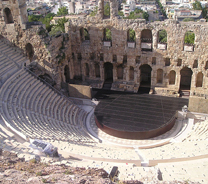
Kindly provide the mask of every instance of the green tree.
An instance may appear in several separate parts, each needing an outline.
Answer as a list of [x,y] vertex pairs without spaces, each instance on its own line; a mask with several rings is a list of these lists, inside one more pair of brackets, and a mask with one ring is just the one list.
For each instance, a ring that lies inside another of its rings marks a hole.
[[65,28],[64,24],[67,22],[68,22],[69,19],[67,19],[64,17],[60,19],[58,19],[57,24],[56,26],[61,27],[63,33],[64,31],[65,33]]
[[160,30],[159,33],[158,37],[159,35],[159,43],[167,43],[167,34],[166,30]]
[[145,18],[147,22],[149,19],[149,14],[147,12],[143,12],[142,16],[144,20]]
[[187,31],[185,34],[185,36],[184,43],[187,44],[194,44],[195,36],[195,34],[191,31]]
[[49,33],[51,36],[56,35],[59,31],[61,33],[65,33],[65,28],[64,24],[69,21],[67,20],[69,19],[66,19],[65,17],[63,18],[58,19],[57,24],[52,27],[50,32]]
[[57,16],[63,16],[68,15],[68,9],[66,7],[62,7],[58,9]]
[[104,15],[106,16],[110,16],[110,7],[109,3],[105,3],[107,4],[104,6]]
[[54,26],[50,24],[51,21],[55,15],[54,13],[49,13],[44,17],[40,18],[40,21],[47,26],[46,27],[46,28],[48,32],[50,32],[52,27]]
[[199,1],[195,1],[192,5],[193,5],[193,9],[196,10],[202,10],[202,7],[200,2]]

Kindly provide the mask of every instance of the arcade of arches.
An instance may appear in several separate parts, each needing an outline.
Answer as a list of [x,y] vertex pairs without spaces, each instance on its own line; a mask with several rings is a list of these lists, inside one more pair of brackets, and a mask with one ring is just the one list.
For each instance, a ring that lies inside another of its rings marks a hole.
[[[164,84],[171,86],[177,91],[182,90],[190,90],[193,84],[197,87],[203,87],[203,80],[204,76],[202,72],[200,72],[193,78],[193,73],[191,68],[185,67],[181,68],[180,72],[178,74],[175,70],[171,70],[167,74],[163,69],[159,68],[156,70],[148,64],[143,64],[136,68],[132,66],[128,66],[121,64],[117,65],[116,63],[106,62],[102,64],[96,62],[92,65],[88,63],[84,64],[84,71],[83,75],[88,78],[84,78],[86,80],[94,78],[103,80],[104,82],[113,84],[115,82],[120,82],[121,83],[126,80],[139,83],[139,87],[152,88],[157,87],[164,86]],[[70,69],[68,65],[66,65],[64,69],[65,82],[69,83],[70,79]],[[195,83],[191,83],[194,79]]]

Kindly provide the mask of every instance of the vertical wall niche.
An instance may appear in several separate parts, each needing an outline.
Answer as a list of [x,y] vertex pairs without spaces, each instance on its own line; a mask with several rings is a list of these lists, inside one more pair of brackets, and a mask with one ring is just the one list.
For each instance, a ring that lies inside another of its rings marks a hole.
[[121,65],[120,64],[117,68],[117,78],[119,79],[123,79],[123,66]]
[[176,72],[173,70],[171,70],[169,74],[169,84],[171,85],[175,85]]
[[70,79],[70,77],[69,66],[67,64],[64,69],[65,81],[67,83],[69,83]]
[[9,8],[5,8],[4,10],[5,22],[7,24],[9,24],[14,23],[12,14],[10,9]]
[[88,63],[85,63],[85,74],[88,78],[89,76],[89,67]]
[[72,59],[75,60],[75,55],[73,51],[72,54]]
[[203,73],[201,72],[200,71],[197,75],[196,83],[196,87],[202,87],[203,83]]
[[102,53],[100,53],[100,61],[104,61],[104,54]]
[[193,67],[194,68],[198,68],[198,60],[194,60]]
[[82,56],[81,53],[78,53],[77,56],[78,61],[81,61],[82,60]]
[[98,63],[95,63],[95,74],[96,78],[100,78],[100,67]]
[[162,84],[163,82],[163,70],[162,69],[158,69],[157,72],[157,83]]
[[134,67],[130,66],[129,73],[129,79],[130,81],[134,81]]
[[113,62],[117,62],[117,55],[113,55]]
[[178,59],[177,64],[177,66],[181,66],[182,64],[182,59]]
[[95,53],[93,52],[94,53],[90,53],[90,60],[94,60],[95,58]]
[[205,66],[205,70],[207,70],[208,68],[208,61],[207,61]]
[[140,62],[141,56],[136,56],[136,64],[140,64],[141,60]]
[[156,65],[156,57],[152,57],[152,65]]
[[170,58],[166,58],[164,59],[165,63],[165,66],[170,66]]
[[123,58],[123,64],[127,64],[127,55],[124,55]]

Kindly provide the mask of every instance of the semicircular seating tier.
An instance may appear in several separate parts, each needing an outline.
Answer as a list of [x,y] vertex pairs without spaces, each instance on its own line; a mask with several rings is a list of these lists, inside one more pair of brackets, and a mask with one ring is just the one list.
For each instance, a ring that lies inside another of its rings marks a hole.
[[13,48],[7,45],[2,41],[0,41],[0,75],[5,78],[1,78],[0,101],[0,107],[1,115],[5,122],[13,129],[29,138],[31,138],[61,140],[72,142],[85,143],[94,143],[94,141],[88,134],[84,123],[87,116],[87,112],[80,108],[65,97],[58,94],[39,80],[38,80],[25,70],[20,68],[16,63],[20,63],[25,59],[22,55],[13,61],[8,54],[11,53],[19,55],[18,53],[14,52]]

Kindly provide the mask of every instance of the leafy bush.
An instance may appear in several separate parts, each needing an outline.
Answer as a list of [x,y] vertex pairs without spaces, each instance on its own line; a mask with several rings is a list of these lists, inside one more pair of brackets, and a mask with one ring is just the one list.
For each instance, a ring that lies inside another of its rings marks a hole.
[[167,32],[164,30],[160,30],[159,33],[158,38],[159,36],[159,43],[167,43]]
[[195,36],[195,34],[191,31],[187,31],[185,34],[185,36],[184,43],[187,44],[194,44]]

